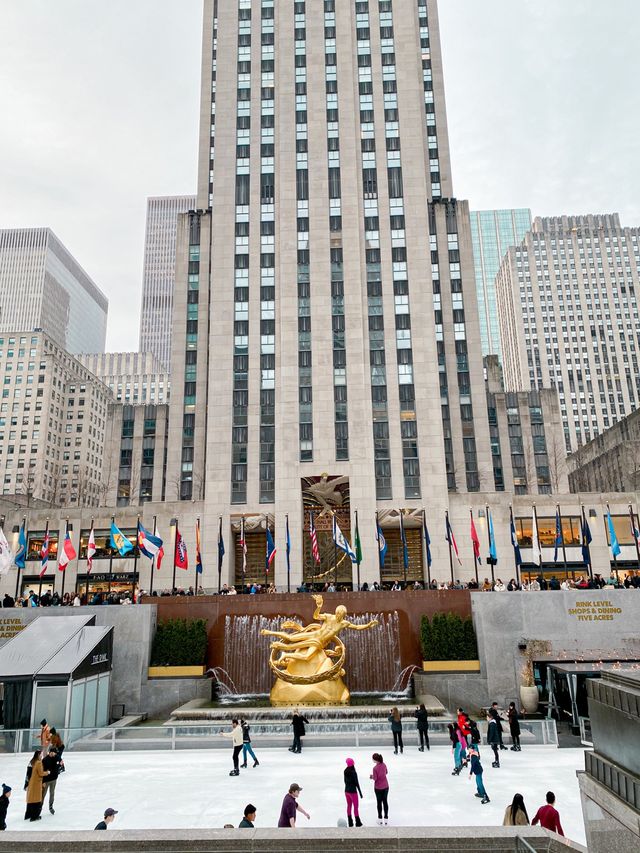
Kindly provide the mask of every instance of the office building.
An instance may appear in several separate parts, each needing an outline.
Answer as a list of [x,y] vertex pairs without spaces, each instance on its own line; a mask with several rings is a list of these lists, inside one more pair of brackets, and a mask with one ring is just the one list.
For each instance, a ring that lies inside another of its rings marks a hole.
[[17,329],[42,330],[61,347],[70,353],[91,352],[103,352],[105,347],[108,299],[49,228],[25,228],[21,229],[0,229],[0,334],[11,334]]
[[110,352],[97,354],[83,354],[78,356],[78,360],[87,367],[90,371],[110,388],[116,401],[126,405],[166,404],[170,395],[170,380],[168,372],[151,352]]
[[151,352],[168,372],[170,364],[173,297],[175,281],[176,241],[177,218],[179,214],[194,209],[196,200],[193,195],[148,197],[145,239],[139,349],[143,352]]
[[526,209],[511,209],[471,211],[471,227],[482,351],[484,356],[496,353],[501,361],[501,349],[495,287],[495,279],[503,257],[509,247],[519,244],[531,226],[531,210]]
[[640,391],[638,352],[640,345],[640,321],[637,298],[640,287],[640,229],[622,227],[617,214],[535,218],[532,229],[518,246],[508,249],[497,277],[497,296],[506,391],[555,386],[558,392],[566,450],[575,450],[637,408]]
[[567,457],[571,492],[634,492],[640,490],[640,409],[633,412],[579,448]]

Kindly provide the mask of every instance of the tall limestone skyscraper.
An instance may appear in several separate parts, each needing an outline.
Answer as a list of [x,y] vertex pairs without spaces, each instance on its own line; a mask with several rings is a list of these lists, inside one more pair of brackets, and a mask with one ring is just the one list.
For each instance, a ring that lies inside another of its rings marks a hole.
[[[421,508],[442,522],[450,491],[494,490],[475,291],[468,206],[453,197],[436,0],[205,0],[197,210],[180,217],[172,337],[170,440],[167,475],[169,498],[205,500],[208,530],[216,529],[219,516],[236,582],[245,579],[239,529],[244,525],[248,565],[264,567],[265,523],[269,523],[279,551],[277,580],[282,584],[287,523],[290,531],[292,577],[353,579],[350,559],[333,548],[333,519],[353,541],[356,509],[363,552],[363,581],[378,576],[376,512],[390,545],[405,535],[412,573],[422,578]],[[403,575],[402,550],[390,548],[382,577]],[[313,559],[309,531],[312,514],[320,546],[320,564]]]

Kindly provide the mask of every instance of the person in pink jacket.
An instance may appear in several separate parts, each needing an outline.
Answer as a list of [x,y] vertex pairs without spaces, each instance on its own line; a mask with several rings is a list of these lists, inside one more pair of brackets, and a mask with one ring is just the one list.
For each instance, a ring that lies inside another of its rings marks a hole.
[[387,776],[387,768],[380,753],[374,753],[372,756],[374,763],[373,771],[370,777],[374,782],[374,791],[376,798],[378,818],[378,825],[388,825],[388,796],[389,786]]

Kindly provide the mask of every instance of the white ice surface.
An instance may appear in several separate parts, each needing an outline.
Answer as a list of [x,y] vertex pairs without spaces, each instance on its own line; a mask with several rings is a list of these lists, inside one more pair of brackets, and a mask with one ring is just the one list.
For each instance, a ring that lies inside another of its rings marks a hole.
[[[292,781],[304,787],[299,801],[311,815],[310,822],[300,815],[299,826],[335,826],[338,818],[346,816],[342,773],[346,757],[354,757],[364,795],[360,814],[365,825],[376,825],[375,799],[370,779],[372,749],[306,748],[299,756],[282,749],[260,749],[259,742],[253,744],[261,766],[240,771],[240,777],[229,777],[231,753],[225,750],[97,753],[65,753],[66,772],[58,779],[54,817],[45,805],[41,822],[24,822],[25,797],[22,788],[28,756],[3,756],[0,765],[0,780],[14,787],[7,820],[7,830],[92,830],[107,806],[119,810],[113,829],[221,827],[226,823],[239,824],[246,803],[257,805],[257,827],[276,827],[283,795]],[[451,776],[452,760],[449,748],[437,746],[422,754],[413,746],[397,757],[389,747],[380,749],[389,769],[390,825],[458,826],[463,825],[501,825],[505,809],[516,792],[522,793],[531,820],[549,788],[555,792],[564,830],[569,838],[584,844],[585,840],[576,771],[584,767],[583,750],[535,746],[526,747],[519,753],[501,752],[501,769],[491,768],[492,753],[487,746],[481,748],[485,787],[492,802],[483,806],[475,796],[476,786],[465,771],[459,777]]]

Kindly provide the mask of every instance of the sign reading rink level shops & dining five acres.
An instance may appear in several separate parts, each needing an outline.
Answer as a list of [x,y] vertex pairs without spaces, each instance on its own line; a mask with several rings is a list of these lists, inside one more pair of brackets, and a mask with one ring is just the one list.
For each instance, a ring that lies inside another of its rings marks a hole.
[[622,608],[614,606],[610,600],[585,600],[583,601],[577,600],[574,607],[568,608],[568,615],[575,616],[578,621],[611,621],[622,614]]

